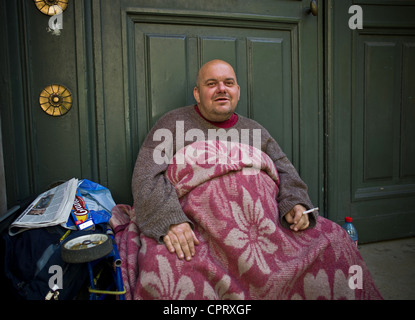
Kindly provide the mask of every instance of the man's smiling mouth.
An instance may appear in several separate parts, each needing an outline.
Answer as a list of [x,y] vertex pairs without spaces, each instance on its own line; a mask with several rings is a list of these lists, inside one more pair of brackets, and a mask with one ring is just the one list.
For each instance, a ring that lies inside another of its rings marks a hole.
[[231,100],[227,97],[219,97],[217,98],[213,101],[224,102]]

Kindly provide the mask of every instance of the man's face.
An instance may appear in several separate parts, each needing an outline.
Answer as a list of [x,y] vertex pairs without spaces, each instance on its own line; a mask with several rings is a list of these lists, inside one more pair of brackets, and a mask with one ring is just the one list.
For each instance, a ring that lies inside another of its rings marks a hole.
[[240,97],[240,88],[237,83],[236,76],[232,67],[228,64],[222,61],[212,61],[203,66],[199,73],[198,82],[198,87],[194,87],[194,96],[197,102],[200,111],[206,119],[217,122],[224,121],[230,118],[234,112]]

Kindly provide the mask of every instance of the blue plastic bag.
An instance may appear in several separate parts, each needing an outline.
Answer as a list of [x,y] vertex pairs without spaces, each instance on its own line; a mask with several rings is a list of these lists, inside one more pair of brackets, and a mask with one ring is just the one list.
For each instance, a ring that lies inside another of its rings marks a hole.
[[[109,190],[99,184],[86,179],[78,181],[78,185],[73,209],[66,225],[67,228],[73,229],[77,228],[76,220],[77,210],[82,212],[85,215],[88,210],[89,217],[92,221],[94,225],[103,223],[107,224],[111,217],[112,208],[116,205]],[[82,224],[78,224],[78,229],[83,229],[79,227]],[[90,228],[91,223],[87,224]],[[78,206],[83,208],[79,210]]]

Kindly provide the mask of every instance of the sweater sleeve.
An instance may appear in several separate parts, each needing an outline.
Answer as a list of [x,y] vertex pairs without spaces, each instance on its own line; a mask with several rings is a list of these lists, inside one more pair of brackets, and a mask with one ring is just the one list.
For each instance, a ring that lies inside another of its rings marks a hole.
[[[279,209],[280,221],[283,226],[288,228],[289,226],[284,217],[295,205],[299,204],[304,206],[307,210],[314,208],[308,194],[308,187],[300,177],[297,171],[282,150],[276,141],[271,136],[267,142],[266,152],[271,158],[273,160],[279,175],[279,192],[277,196],[277,200]],[[314,227],[316,223],[317,212],[313,212],[315,213],[309,214],[310,228]]]
[[182,210],[176,191],[172,184],[166,179],[165,174],[168,164],[157,164],[153,159],[153,153],[154,149],[151,143],[144,143],[141,148],[135,164],[132,180],[132,189],[134,204],[134,208],[136,212],[137,225],[142,233],[149,237],[153,238],[160,243],[162,243],[162,237],[166,235],[170,226],[171,225],[185,222],[189,222],[193,229],[193,225]]

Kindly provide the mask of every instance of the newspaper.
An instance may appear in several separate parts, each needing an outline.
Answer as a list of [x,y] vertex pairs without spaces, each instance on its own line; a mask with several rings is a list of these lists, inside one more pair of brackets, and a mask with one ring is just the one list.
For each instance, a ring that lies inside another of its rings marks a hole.
[[9,227],[9,235],[15,235],[28,229],[44,227],[56,225],[61,225],[65,226],[70,215],[76,192],[79,179],[73,178],[62,184],[39,195],[26,209]]

